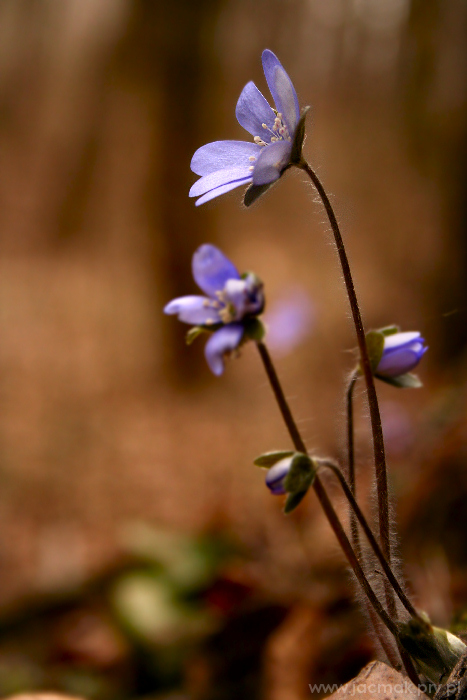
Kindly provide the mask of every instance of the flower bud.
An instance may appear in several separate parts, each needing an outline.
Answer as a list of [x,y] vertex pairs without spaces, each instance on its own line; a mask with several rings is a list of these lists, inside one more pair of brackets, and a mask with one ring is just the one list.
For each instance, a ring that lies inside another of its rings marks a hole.
[[275,463],[267,472],[265,482],[273,495],[282,495],[286,493],[284,485],[285,480],[290,470],[292,462],[292,457],[287,457]]
[[419,332],[396,332],[388,335],[384,335],[384,344],[381,358],[376,368],[375,374],[383,378],[394,378],[409,372],[417,366],[420,360],[428,348],[424,344],[424,340]]

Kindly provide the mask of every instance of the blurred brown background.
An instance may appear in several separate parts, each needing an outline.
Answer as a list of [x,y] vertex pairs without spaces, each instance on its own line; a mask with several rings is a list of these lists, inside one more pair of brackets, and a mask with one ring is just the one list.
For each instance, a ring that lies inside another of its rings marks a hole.
[[[333,539],[311,495],[293,518],[285,518],[251,461],[262,451],[290,446],[253,346],[243,348],[241,361],[229,362],[221,380],[210,375],[202,353],[203,339],[187,349],[182,324],[161,314],[163,305],[174,296],[196,292],[190,269],[191,254],[201,242],[216,242],[241,270],[254,269],[265,282],[270,309],[297,285],[308,295],[314,312],[307,337],[292,354],[278,353],[277,367],[310,450],[340,457],[344,446],[343,389],[355,342],[334,248],[323,211],[303,174],[291,172],[247,213],[239,189],[197,210],[186,194],[195,177],[188,168],[193,151],[207,141],[249,137],[235,121],[234,106],[244,84],[252,78],[269,99],[259,57],[265,47],[276,52],[295,84],[301,105],[310,104],[305,152],[331,195],[343,229],[367,328],[397,323],[405,330],[421,330],[431,349],[419,369],[425,388],[414,392],[378,387],[407,571],[418,602],[440,625],[449,625],[466,603],[466,450],[467,236],[466,180],[467,5],[459,0],[18,0],[0,0],[0,602],[7,624],[14,610],[28,630],[23,608],[67,591],[103,574],[127,555],[126,529],[137,521],[195,538],[201,533],[229,535],[237,552],[218,576],[250,592],[234,614],[271,607],[252,668],[260,680],[241,693],[255,698],[260,686],[269,698],[308,697],[308,682],[346,680],[374,653]],[[74,685],[44,670],[51,659],[9,645],[0,648],[0,692],[52,685],[102,698],[157,692],[157,682],[137,685],[133,671],[115,687]],[[194,645],[173,685],[196,697],[214,695],[215,664]],[[368,481],[369,456],[366,408],[359,397],[358,432],[361,479]],[[35,629],[40,650],[51,641],[46,615]],[[248,625],[232,645],[242,647],[252,630]],[[11,682],[12,657],[21,680]]]

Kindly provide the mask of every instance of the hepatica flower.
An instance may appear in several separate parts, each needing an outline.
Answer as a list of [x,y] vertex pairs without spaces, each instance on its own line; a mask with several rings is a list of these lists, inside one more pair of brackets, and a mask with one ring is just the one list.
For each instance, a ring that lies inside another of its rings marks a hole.
[[416,387],[421,386],[421,382],[416,375],[410,373],[418,364],[428,348],[419,332],[400,332],[398,328],[394,326],[375,331],[370,331],[367,335],[367,343],[374,375],[382,380],[399,387]]
[[264,453],[254,460],[255,465],[267,469],[265,483],[273,495],[287,495],[284,512],[289,513],[297,507],[304,497],[315,479],[318,464],[306,454],[287,450]]
[[284,482],[290,470],[292,459],[293,458],[289,457],[279,461],[267,471],[265,481],[272,494],[277,495],[282,495],[286,493],[285,485]]
[[277,57],[269,50],[265,50],[262,55],[263,71],[275,105],[273,109],[252,81],[243,88],[236,107],[236,117],[241,126],[253,136],[253,142],[229,140],[212,142],[196,150],[191,162],[191,168],[200,178],[191,188],[189,195],[198,198],[196,205],[202,204],[239,186],[250,185],[245,197],[245,204],[249,205],[273,183],[277,180],[288,167],[300,161],[304,132],[305,109],[301,118],[295,88]]
[[188,342],[202,332],[210,332],[211,336],[205,346],[205,357],[212,372],[218,376],[223,373],[225,356],[231,354],[248,338],[261,340],[262,326],[256,318],[264,309],[263,283],[252,273],[240,274],[232,262],[217,248],[210,244],[204,244],[197,249],[193,256],[192,263],[193,277],[205,296],[191,295],[174,299],[164,307],[165,314],[176,314],[181,322],[190,324],[194,327],[187,337]]

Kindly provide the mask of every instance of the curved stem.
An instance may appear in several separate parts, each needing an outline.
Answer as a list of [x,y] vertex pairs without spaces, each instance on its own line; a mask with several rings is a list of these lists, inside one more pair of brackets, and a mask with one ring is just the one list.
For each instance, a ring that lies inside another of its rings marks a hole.
[[[353,549],[328,496],[325,487],[317,475],[312,486],[344,553],[356,577],[375,611],[393,636],[398,640],[398,629],[394,619],[390,617],[380,602],[373,590]],[[305,454],[307,453],[306,447],[296,425],[284,394],[278,377],[268,351],[264,343],[258,341],[256,344],[281,413],[296,450]]]
[[360,355],[362,369],[365,379],[367,391],[373,439],[379,511],[379,529],[381,544],[385,557],[390,563],[391,557],[389,518],[389,507],[387,477],[384,442],[380,414],[373,376],[366,343],[364,328],[348,260],[339,226],[330,201],[317,175],[306,161],[302,160],[298,166],[307,173],[318,193],[326,211],[333,233],[339,257],[356,332]]
[[[355,457],[354,450],[354,432],[353,409],[353,393],[356,382],[358,378],[358,372],[356,369],[351,375],[347,390],[346,397],[347,429],[348,465],[348,475],[350,490],[354,498],[356,497]],[[351,508],[350,515],[350,525],[352,544],[360,560],[362,556],[361,546],[355,514]]]
[[284,421],[288,430],[293,443],[297,451],[307,454],[306,446],[299,432],[284,394],[281,385],[265,343],[260,342],[256,343],[258,349],[270,383],[280,410]]
[[[354,388],[360,372],[356,369],[352,374],[349,383],[346,396],[347,422],[348,466],[350,493],[349,501],[351,506],[350,517],[351,540],[358,557],[362,562],[362,552],[357,522],[356,509],[360,510],[356,500],[355,456],[354,443],[353,398]],[[394,654],[392,649],[385,639],[382,630],[378,630],[378,621],[373,610],[369,607],[369,615],[378,638],[389,660],[394,664]],[[398,649],[404,666],[409,677],[415,685],[419,685],[419,679],[411,658],[397,641]],[[393,596],[385,581],[385,593],[389,611],[391,615],[398,615]],[[360,520],[364,531],[368,527],[367,538],[369,533],[372,539],[371,543],[376,554],[375,544],[392,574],[392,570],[383,555],[365,518],[364,523]],[[405,602],[400,598],[410,613],[411,604],[401,587],[399,591],[393,587],[397,594],[401,593],[405,598]],[[348,487],[343,476],[339,470],[338,478],[340,479],[345,492]],[[351,497],[355,503],[350,502]]]
[[402,587],[397,580],[380,547],[374,535],[369,526],[367,521],[356,500],[339,467],[333,462],[329,460],[317,460],[319,465],[331,469],[338,479],[343,491],[375,554],[389,582],[403,605],[411,616],[423,622],[423,620],[408,598]]

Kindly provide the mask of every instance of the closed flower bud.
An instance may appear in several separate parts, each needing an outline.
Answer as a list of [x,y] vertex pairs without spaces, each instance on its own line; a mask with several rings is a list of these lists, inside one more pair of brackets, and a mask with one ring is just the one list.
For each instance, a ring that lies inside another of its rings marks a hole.
[[282,495],[286,493],[284,485],[285,480],[289,472],[292,462],[292,457],[287,457],[279,461],[272,467],[267,472],[265,481],[272,494],[277,495]]
[[375,374],[383,378],[394,378],[409,372],[417,366],[420,360],[428,348],[424,345],[425,341],[419,332],[399,332],[384,336],[384,345],[382,355],[376,369]]

